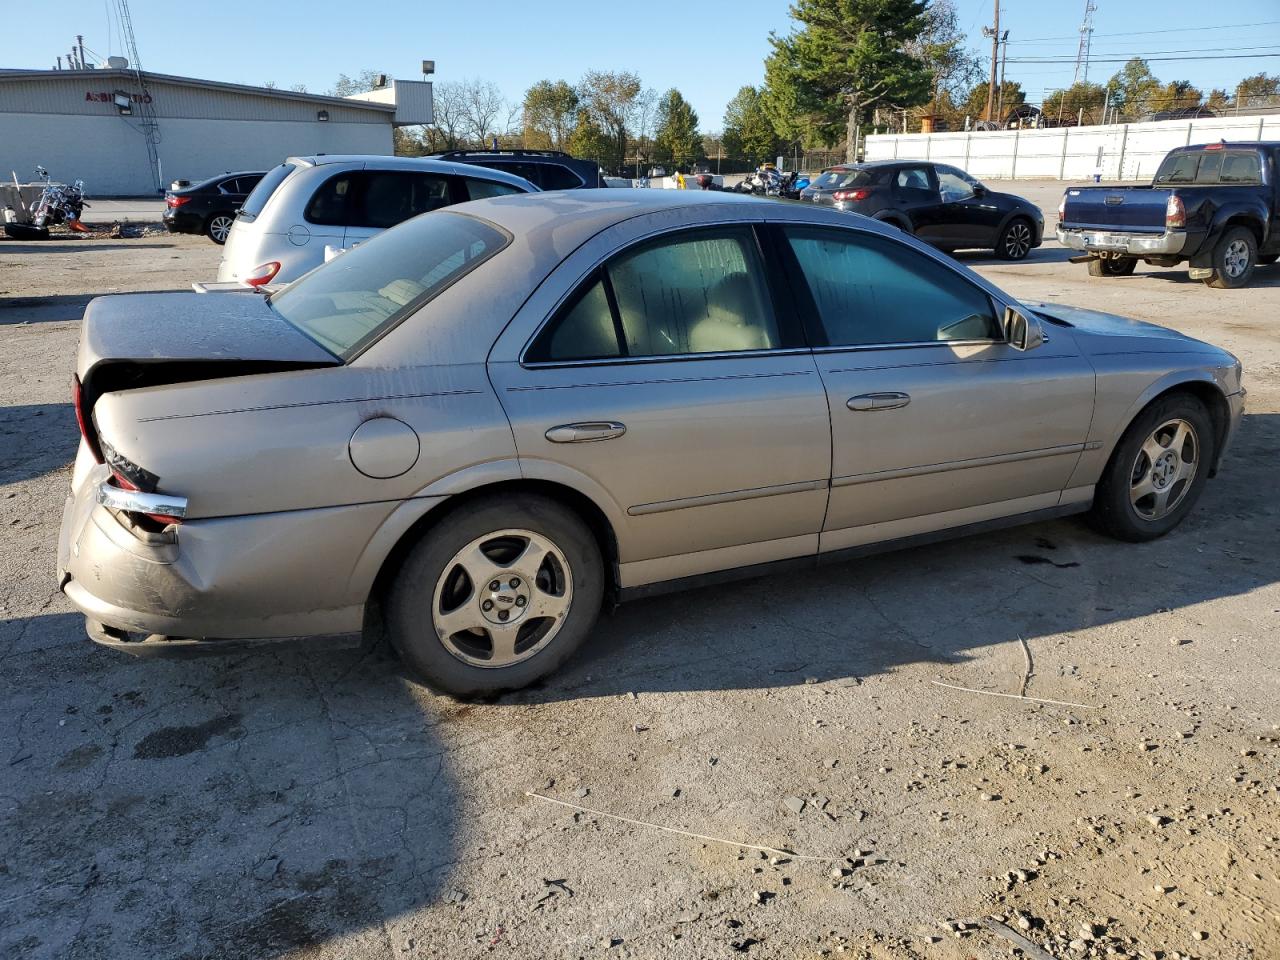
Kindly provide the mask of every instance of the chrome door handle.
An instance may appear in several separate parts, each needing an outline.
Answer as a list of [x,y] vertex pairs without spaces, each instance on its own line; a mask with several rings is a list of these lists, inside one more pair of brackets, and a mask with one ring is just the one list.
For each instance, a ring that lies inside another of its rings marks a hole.
[[626,432],[626,426],[619,422],[601,421],[603,422],[583,422],[560,425],[548,429],[545,434],[546,439],[555,443],[569,443],[601,441],[623,436]]
[[910,401],[910,397],[907,393],[895,392],[883,392],[859,395],[848,399],[846,406],[853,411],[876,411],[900,408],[906,406]]

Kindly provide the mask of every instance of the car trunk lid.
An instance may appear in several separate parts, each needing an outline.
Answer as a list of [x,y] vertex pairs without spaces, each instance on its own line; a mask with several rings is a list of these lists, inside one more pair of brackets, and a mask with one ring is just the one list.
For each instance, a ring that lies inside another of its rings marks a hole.
[[1070,188],[1066,192],[1061,225],[1067,228],[1102,229],[1131,233],[1164,233],[1166,226],[1166,209],[1172,190],[1138,186],[1134,187],[1098,187]]

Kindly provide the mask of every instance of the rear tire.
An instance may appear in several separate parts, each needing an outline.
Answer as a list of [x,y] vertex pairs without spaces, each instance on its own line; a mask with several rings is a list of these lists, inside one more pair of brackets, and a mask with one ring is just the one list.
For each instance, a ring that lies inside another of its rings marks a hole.
[[234,221],[235,215],[231,213],[221,212],[212,215],[206,220],[204,233],[216,244],[224,246]]
[[995,252],[998,257],[1005,260],[1016,261],[1025,259],[1031,250],[1034,237],[1034,229],[1030,221],[1022,217],[1016,217],[1005,226],[996,242]]
[[1114,258],[1108,258],[1092,257],[1088,263],[1089,276],[1098,277],[1117,277],[1133,275],[1138,260],[1132,257]]
[[37,227],[30,224],[4,223],[4,233],[12,239],[27,241],[41,241],[50,239],[50,230],[46,227]]
[[1152,403],[1134,419],[1117,445],[1097,487],[1090,520],[1099,530],[1121,540],[1138,543],[1162,537],[1179,525],[1194,506],[1204,488],[1217,445],[1212,421],[1202,401],[1187,393],[1174,393]]
[[594,534],[577,514],[553,499],[524,493],[476,500],[463,505],[430,528],[408,554],[391,584],[386,603],[386,624],[390,642],[414,674],[434,688],[461,698],[486,695],[527,686],[559,668],[584,641],[598,617],[604,586],[604,564]]
[[1247,285],[1252,275],[1257,259],[1257,241],[1252,231],[1244,227],[1236,227],[1228,230],[1219,241],[1213,252],[1213,275],[1204,281],[1208,286],[1220,289],[1235,289]]

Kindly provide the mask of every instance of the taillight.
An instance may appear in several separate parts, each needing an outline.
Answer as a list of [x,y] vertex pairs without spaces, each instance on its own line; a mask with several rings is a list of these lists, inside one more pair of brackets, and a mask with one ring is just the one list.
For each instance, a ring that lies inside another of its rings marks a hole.
[[167,206],[171,208],[175,208],[186,204],[190,202],[192,198],[188,196],[181,196],[167,195],[165,201]]
[[[102,446],[106,463],[111,471],[111,483],[123,490],[144,494],[154,493],[159,480],[157,476],[134,463],[119,453],[107,442],[103,441]],[[163,526],[182,522],[182,517],[177,515],[125,510],[135,517],[144,517]]]
[[1065,221],[1065,213],[1066,195],[1064,194],[1058,205],[1057,212],[1058,221],[1061,222]]
[[1165,223],[1166,228],[1180,228],[1185,227],[1186,222],[1185,207],[1181,198],[1176,195],[1172,195],[1167,199]]
[[281,262],[273,261],[259,266],[242,281],[246,284],[255,288],[269,283],[278,273],[281,267]]
[[97,463],[103,463],[104,459],[96,435],[96,431],[91,430],[83,402],[83,390],[79,375],[73,375],[73,406],[79,431],[89,450]]
[[861,188],[852,190],[838,190],[833,193],[834,200],[839,201],[859,201],[867,198],[870,194],[870,190],[866,188]]

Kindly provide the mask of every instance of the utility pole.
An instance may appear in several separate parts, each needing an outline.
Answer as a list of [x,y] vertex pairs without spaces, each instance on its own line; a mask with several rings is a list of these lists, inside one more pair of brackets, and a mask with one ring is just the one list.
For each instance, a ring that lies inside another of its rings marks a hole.
[[1004,118],[1003,103],[1003,90],[1005,83],[1005,70],[1007,62],[1007,44],[1009,31],[1005,30],[998,41],[1002,44],[1000,73],[997,100],[997,117]]
[[999,22],[1000,18],[1000,0],[994,0],[994,25],[990,27],[983,27],[983,36],[991,38],[992,43],[991,64],[987,102],[983,117],[990,122],[995,105],[1000,36]]

